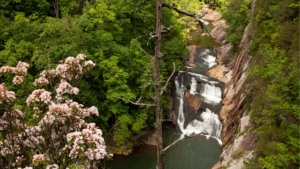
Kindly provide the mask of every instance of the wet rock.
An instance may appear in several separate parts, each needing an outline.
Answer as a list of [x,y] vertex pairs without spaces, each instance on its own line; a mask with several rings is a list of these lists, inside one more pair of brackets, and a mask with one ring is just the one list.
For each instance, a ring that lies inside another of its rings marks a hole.
[[169,103],[170,109],[168,110],[172,111],[174,108],[174,104],[173,99],[171,95],[168,95],[169,99]]
[[201,36],[209,36],[209,34],[207,33],[202,33]]
[[186,66],[195,67],[197,67],[193,64],[194,60],[194,56],[196,52],[196,48],[198,47],[194,46],[191,45],[187,47],[189,51],[188,60],[186,64]]
[[202,102],[201,99],[196,96],[189,93],[190,92],[185,92],[185,95],[188,100],[190,106],[194,108],[195,110],[196,115],[197,113],[200,108]]
[[149,136],[150,137],[146,140],[145,144],[152,145],[157,145],[156,137],[156,133],[153,133],[153,134]]
[[173,125],[176,125],[177,123],[177,117],[175,113],[175,111],[171,111],[170,114],[169,118],[172,122]]

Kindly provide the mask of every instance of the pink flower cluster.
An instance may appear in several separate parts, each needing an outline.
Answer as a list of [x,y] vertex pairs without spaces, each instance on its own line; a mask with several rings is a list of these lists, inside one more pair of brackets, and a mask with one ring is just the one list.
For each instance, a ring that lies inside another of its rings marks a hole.
[[23,82],[23,79],[24,77],[27,73],[27,69],[29,66],[30,65],[24,62],[20,62],[20,60],[17,65],[17,67],[3,66],[0,68],[0,73],[12,73],[17,75],[13,78],[12,82],[15,84],[19,84]]
[[23,160],[23,156],[18,156],[16,160],[16,162],[22,162]]
[[13,82],[15,84],[21,84],[23,82],[23,78],[25,77],[21,76],[18,76],[16,75],[13,79],[12,83]]
[[41,85],[45,85],[49,84],[49,81],[43,76],[39,77],[37,80],[36,78],[34,84],[33,82],[34,86]]
[[59,166],[56,164],[52,164],[54,165],[49,165],[45,168],[48,169],[59,169]]
[[[86,124],[87,128],[82,130],[82,132],[77,132],[69,133],[67,136],[67,140],[68,142],[73,141],[73,145],[69,155],[72,158],[77,158],[75,157],[80,156],[85,155],[88,159],[92,160],[96,160],[103,159],[107,154],[106,150],[104,149],[106,148],[104,140],[102,136],[102,131],[96,127],[95,123]],[[89,145],[89,148],[87,149],[85,145]]]
[[5,83],[1,83],[3,84],[0,84],[0,104],[4,101],[9,103],[10,102],[16,99],[15,94],[13,91],[8,91],[6,85],[5,87]]
[[31,95],[30,94],[26,101],[27,105],[30,105],[31,103],[38,102],[44,102],[45,104],[49,104],[51,100],[51,95],[50,97],[51,93],[47,91],[46,91],[43,89],[36,89],[38,90],[34,90]]
[[89,60],[90,61],[86,61],[84,64],[85,67],[95,67],[95,63],[94,65],[93,61]]
[[[23,156],[20,156],[21,150],[31,150],[27,152],[38,152],[41,154],[33,156],[32,163],[47,161],[42,153],[50,149],[59,150],[49,152],[53,156],[57,156],[64,159],[66,155],[72,158],[79,158],[91,160],[98,160],[106,157],[111,158],[113,154],[107,154],[104,140],[102,136],[102,131],[96,127],[94,123],[87,124],[83,119],[92,115],[99,115],[98,109],[94,106],[85,109],[83,105],[78,103],[70,99],[65,99],[64,94],[79,94],[79,89],[70,85],[79,82],[70,80],[78,80],[95,65],[92,61],[85,61],[86,56],[80,53],[76,58],[72,57],[67,58],[59,64],[55,70],[46,70],[41,73],[39,78],[35,80],[34,85],[41,87],[53,87],[54,92],[53,94],[43,89],[34,90],[29,96],[26,101],[28,106],[34,103],[37,103],[33,109],[34,117],[41,120],[34,120],[32,125],[37,126],[27,126],[24,122],[24,116],[22,111],[10,108],[11,112],[5,112],[0,119],[0,132],[4,135],[4,140],[0,142],[0,152],[3,158],[17,162],[12,165],[15,169],[24,161]],[[0,67],[0,73],[6,73],[8,72],[16,74],[12,82],[19,85],[23,80],[27,72],[28,64],[23,62],[19,62],[16,68],[12,67]],[[3,82],[0,86],[0,105],[5,102],[12,108],[11,102],[16,99],[14,92],[7,90]],[[57,164],[47,165],[47,169],[60,169]],[[72,141],[72,145],[64,144],[63,143]],[[54,94],[53,100],[50,96]],[[14,160],[12,154],[15,154]],[[55,83],[60,80],[59,84]],[[69,84],[67,81],[71,81]]]
[[38,154],[40,155],[34,155],[33,157],[33,161],[32,159],[33,163],[41,162],[44,162],[45,160],[45,158],[43,154]]
[[79,89],[75,87],[73,87],[67,82],[63,82],[61,83],[60,83],[57,89],[56,90],[56,91],[58,95],[62,95],[66,93],[73,94],[77,95],[79,91]]

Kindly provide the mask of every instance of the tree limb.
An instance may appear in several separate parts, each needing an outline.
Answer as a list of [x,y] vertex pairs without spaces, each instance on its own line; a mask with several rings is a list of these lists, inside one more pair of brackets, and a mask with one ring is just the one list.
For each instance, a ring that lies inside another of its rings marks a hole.
[[136,12],[146,1],[150,1],[148,0],[143,0],[135,9],[133,12],[133,13],[137,13]]
[[167,86],[171,78],[174,74],[176,69],[174,61],[173,63],[174,69],[172,73],[169,77],[165,85],[161,90],[160,96],[161,95],[162,95],[164,91],[166,91]]
[[168,146],[163,149],[163,153],[164,152],[172,146],[184,139],[187,138],[191,138],[199,135],[202,133],[198,133],[200,134],[197,134],[189,136],[185,135],[183,138],[179,139]]
[[214,47],[214,51],[216,54],[215,49],[215,44],[213,39],[211,35],[203,22],[198,18],[197,19],[196,13],[189,13],[181,10],[175,7],[170,5],[163,2],[162,3],[162,7],[166,7],[170,9],[174,10],[178,13],[183,14],[187,16],[189,16],[195,19],[200,23],[202,29],[203,31],[203,26],[209,35],[213,43]]
[[154,107],[155,105],[156,104],[151,104],[139,103],[139,102],[141,98],[138,99],[138,101],[134,102],[130,100],[123,97],[120,97],[118,98],[129,102],[135,105],[147,106]]
[[136,46],[141,50],[153,61],[154,61],[154,60],[153,56],[150,55],[144,50],[139,46],[132,41],[130,42]]
[[[199,23],[202,24],[201,27],[203,26],[209,35],[213,43],[214,49],[214,53],[216,53],[215,48],[215,44],[213,39],[211,35],[206,27],[201,21],[200,19],[196,18]],[[202,29],[203,29],[203,28],[202,27]],[[202,33],[201,32],[201,34],[202,34]]]

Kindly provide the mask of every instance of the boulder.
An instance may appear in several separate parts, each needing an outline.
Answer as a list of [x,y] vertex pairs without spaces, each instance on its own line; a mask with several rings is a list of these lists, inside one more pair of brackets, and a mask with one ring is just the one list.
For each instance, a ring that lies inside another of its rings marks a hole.
[[185,92],[185,95],[189,103],[189,105],[195,109],[195,113],[197,114],[197,113],[200,108],[202,102],[200,98],[194,95],[189,93],[190,92]]
[[175,113],[175,111],[171,111],[173,112],[170,112],[169,118],[172,122],[173,125],[176,125],[177,123],[177,117]]
[[202,33],[201,36],[209,36],[209,34],[207,33]]
[[211,36],[216,39],[217,42],[222,44],[223,45],[227,44],[229,42],[225,40],[226,35],[225,35],[229,28],[229,26],[225,25],[220,25],[216,27],[211,31]]
[[145,144],[152,145],[157,145],[156,137],[156,133],[153,133],[153,134],[149,136],[150,137],[146,140]]
[[221,14],[218,12],[213,11],[208,13],[203,17],[202,18],[202,19],[207,20],[215,21],[221,17]]

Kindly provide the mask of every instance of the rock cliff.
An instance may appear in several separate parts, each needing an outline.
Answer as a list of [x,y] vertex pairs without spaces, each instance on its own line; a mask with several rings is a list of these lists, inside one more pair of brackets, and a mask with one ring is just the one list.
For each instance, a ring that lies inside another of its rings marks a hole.
[[[221,134],[223,142],[223,152],[220,157],[219,162],[212,169],[220,169],[223,167],[234,169],[242,168],[244,165],[243,161],[246,161],[251,158],[254,150],[255,137],[251,130],[251,122],[248,113],[243,110],[243,107],[247,98],[247,91],[245,86],[245,82],[248,76],[248,66],[251,59],[248,48],[251,42],[248,38],[252,33],[250,28],[252,24],[252,19],[244,31],[242,40],[239,48],[239,52],[235,60],[230,60],[231,50],[232,46],[228,44],[217,49],[218,54],[217,54],[219,65],[209,71],[208,74],[212,77],[216,78],[226,83],[222,102],[223,106],[221,110],[220,115],[223,121],[222,132]],[[228,30],[228,26],[224,25],[217,26],[211,33],[218,42],[218,38],[222,43],[225,34],[224,31]],[[255,0],[253,0],[251,8],[253,13]]]

